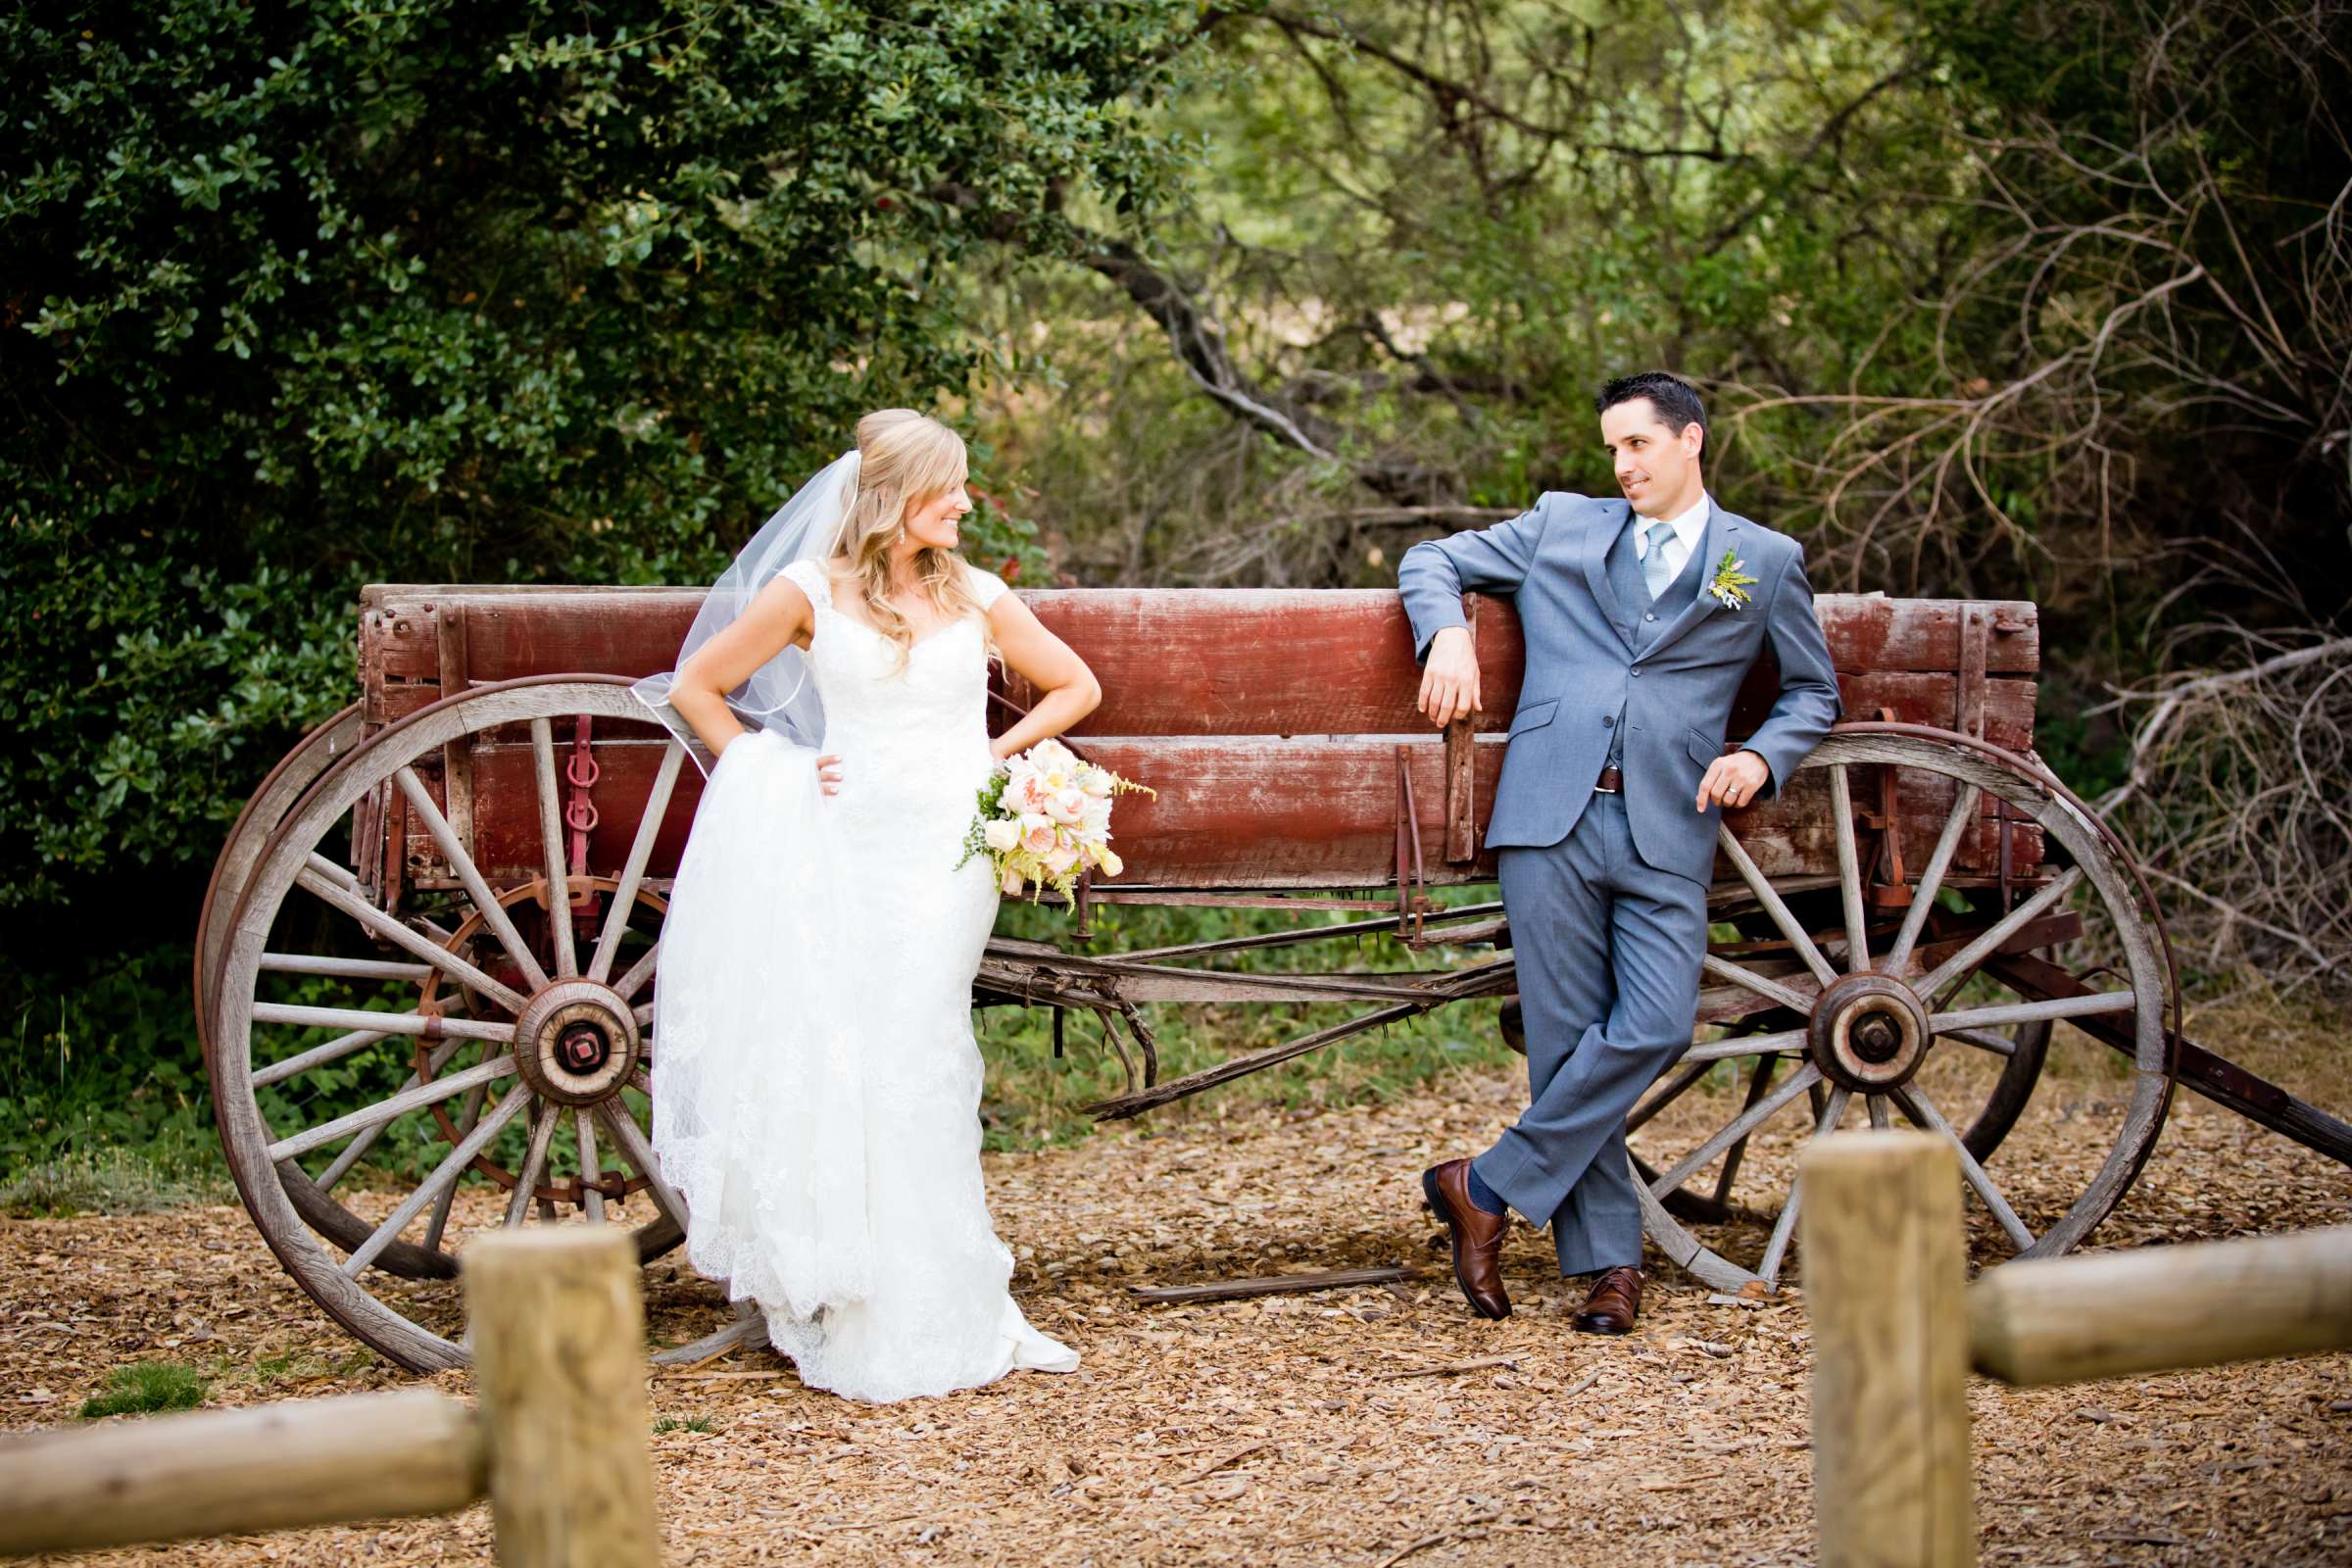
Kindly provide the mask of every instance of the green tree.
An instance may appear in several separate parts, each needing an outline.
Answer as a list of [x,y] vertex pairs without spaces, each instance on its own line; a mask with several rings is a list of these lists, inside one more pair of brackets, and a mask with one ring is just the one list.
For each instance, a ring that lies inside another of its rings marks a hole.
[[[1063,6],[1028,0],[726,5],[681,0],[485,6],[446,0],[256,7],[238,0],[172,0],[135,7],[26,4],[0,18],[9,133],[0,146],[0,573],[10,611],[0,648],[0,888],[19,963],[45,947],[185,936],[195,885],[237,803],[298,729],[348,701],[353,589],[367,579],[662,581],[706,574],[870,406],[950,401],[1001,353],[972,327],[963,281],[989,255],[1053,254],[1065,203],[1147,212],[1167,190],[1176,148],[1147,115],[1195,21],[1175,0]],[[1000,514],[979,531],[986,549],[1018,550],[1021,524]],[[66,906],[112,912],[104,926],[54,921]]]

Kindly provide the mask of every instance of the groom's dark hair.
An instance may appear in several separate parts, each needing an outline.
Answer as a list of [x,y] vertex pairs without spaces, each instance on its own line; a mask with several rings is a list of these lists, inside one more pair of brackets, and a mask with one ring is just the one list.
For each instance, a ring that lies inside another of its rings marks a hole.
[[1681,379],[1665,371],[1647,371],[1607,381],[1595,398],[1596,415],[1620,404],[1645,398],[1651,401],[1662,422],[1677,435],[1694,423],[1702,429],[1702,455],[1707,424],[1703,407],[1696,390]]

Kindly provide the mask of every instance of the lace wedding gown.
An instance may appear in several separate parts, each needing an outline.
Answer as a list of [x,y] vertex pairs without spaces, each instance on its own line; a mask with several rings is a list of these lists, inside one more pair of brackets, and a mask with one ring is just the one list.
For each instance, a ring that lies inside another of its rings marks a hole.
[[[992,1230],[979,1164],[982,1063],[970,1027],[970,989],[1001,897],[984,857],[956,867],[979,787],[994,764],[985,724],[984,639],[971,615],[926,634],[895,672],[896,647],[874,628],[835,609],[821,565],[806,560],[785,569],[816,607],[808,662],[825,712],[824,750],[843,761],[839,794],[821,795],[810,751],[760,730],[728,744],[707,783],[669,903],[656,998],[654,1147],[691,1214],[686,1245],[692,1266],[763,1311],[772,1345],[795,1361],[804,1384],[869,1401],[931,1396],[989,1382],[1015,1368],[1071,1371],[1077,1355],[1030,1326],[1006,1291],[1012,1259]],[[967,568],[984,610],[1006,589],[998,577]]]

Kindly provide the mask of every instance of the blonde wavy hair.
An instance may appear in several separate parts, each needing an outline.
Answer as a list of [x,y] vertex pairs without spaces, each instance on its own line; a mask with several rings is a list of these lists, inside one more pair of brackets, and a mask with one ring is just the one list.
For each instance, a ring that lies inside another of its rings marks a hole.
[[[860,459],[858,489],[843,524],[837,563],[857,581],[870,623],[899,647],[896,668],[904,670],[915,641],[913,624],[891,601],[891,553],[903,533],[905,514],[965,482],[969,466],[964,442],[955,431],[929,416],[907,409],[885,409],[865,415],[855,427]],[[912,558],[913,574],[942,623],[981,612],[963,564],[953,551],[924,546]]]

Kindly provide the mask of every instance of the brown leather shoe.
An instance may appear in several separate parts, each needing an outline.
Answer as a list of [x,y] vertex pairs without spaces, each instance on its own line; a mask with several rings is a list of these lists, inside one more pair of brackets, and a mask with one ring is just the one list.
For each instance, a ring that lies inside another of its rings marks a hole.
[[1484,1318],[1498,1319],[1508,1316],[1512,1309],[1500,1277],[1498,1262],[1499,1244],[1508,1224],[1508,1215],[1488,1214],[1471,1200],[1468,1188],[1469,1159],[1459,1157],[1429,1168],[1423,1173],[1422,1186],[1430,1208],[1446,1223],[1450,1237],[1456,1281],[1473,1311]]
[[1641,1304],[1643,1283],[1643,1272],[1636,1266],[1619,1266],[1603,1272],[1595,1281],[1583,1306],[1572,1317],[1570,1326],[1577,1331],[1595,1334],[1620,1335],[1630,1332],[1635,1325]]

